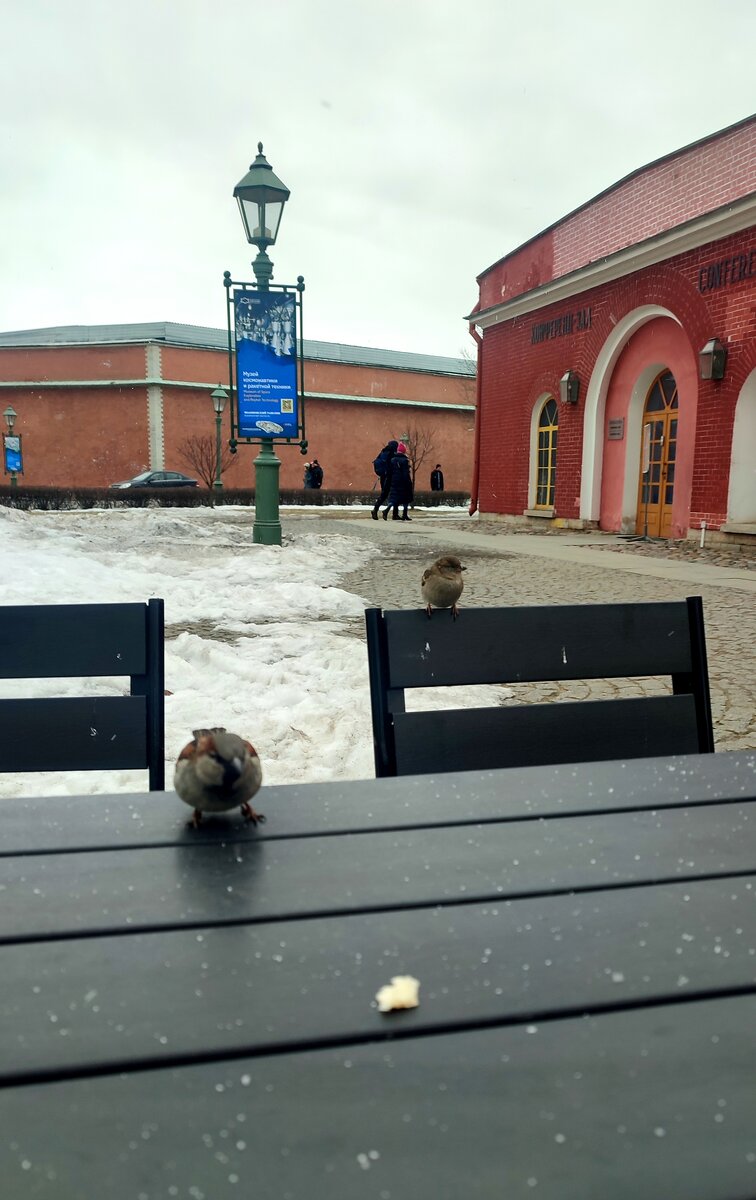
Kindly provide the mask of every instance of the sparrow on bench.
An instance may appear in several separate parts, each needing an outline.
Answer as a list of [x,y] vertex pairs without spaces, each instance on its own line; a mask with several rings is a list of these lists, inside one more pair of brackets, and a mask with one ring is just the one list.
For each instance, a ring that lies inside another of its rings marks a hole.
[[466,570],[456,556],[448,555],[440,558],[423,574],[421,582],[421,592],[428,618],[432,616],[432,608],[451,608],[452,618],[456,620],[459,610],[457,604],[464,587],[462,572]]

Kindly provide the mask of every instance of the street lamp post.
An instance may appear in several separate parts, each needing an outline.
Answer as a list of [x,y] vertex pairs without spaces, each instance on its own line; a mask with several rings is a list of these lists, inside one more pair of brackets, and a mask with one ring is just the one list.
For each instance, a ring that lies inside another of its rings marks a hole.
[[222,417],[228,398],[228,394],[220,385],[210,394],[216,416],[216,462],[215,479],[213,485],[214,490],[222,490],[223,486],[221,471],[221,427]]
[[273,265],[266,252],[267,246],[275,244],[284,206],[290,195],[290,191],[274,173],[263,153],[263,144],[259,142],[258,153],[247,174],[234,188],[234,195],[238,203],[247,241],[258,247],[258,254],[252,265],[259,290],[268,290],[273,273]]
[[[13,433],[13,431],[17,417],[17,414],[10,404],[4,411],[3,415],[6,421],[8,433],[10,437]],[[11,470],[10,475],[10,487],[13,489],[17,488],[17,474],[15,470]]]
[[[257,247],[258,253],[252,264],[257,287],[261,291],[268,291],[273,272],[273,264],[267,253],[267,247],[275,244],[284,206],[291,192],[274,173],[263,153],[263,144],[259,142],[258,153],[247,174],[234,188],[234,195],[238,203],[247,241]],[[273,439],[262,437],[260,443],[260,452],[254,461],[255,475],[255,518],[253,528],[253,543],[271,545],[282,545],[282,534],[279,511],[279,475],[281,463],[274,450]]]

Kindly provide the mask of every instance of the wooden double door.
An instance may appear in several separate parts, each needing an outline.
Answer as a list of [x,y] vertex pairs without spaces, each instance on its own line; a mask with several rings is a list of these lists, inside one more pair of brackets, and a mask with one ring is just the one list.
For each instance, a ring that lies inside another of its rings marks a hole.
[[671,534],[678,427],[678,399],[677,384],[671,372],[665,370],[657,378],[649,391],[644,408],[642,445],[636,525],[636,532],[653,537],[668,538]]

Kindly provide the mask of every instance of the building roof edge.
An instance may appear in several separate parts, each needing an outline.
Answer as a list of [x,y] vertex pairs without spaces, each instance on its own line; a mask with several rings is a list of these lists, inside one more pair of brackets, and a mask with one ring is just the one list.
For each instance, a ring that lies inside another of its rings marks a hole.
[[536,242],[542,237],[564,224],[576,215],[650,169],[672,160],[698,147],[731,133],[738,129],[756,121],[756,113],[723,128],[665,154],[633,170],[518,245],[481,271],[476,277],[477,283],[508,259]]
[[[157,343],[188,348],[226,350],[228,338],[226,329],[169,322],[144,322],[107,325],[72,325],[0,332],[0,348],[43,348],[69,346]],[[465,376],[474,375],[475,369],[463,358],[304,339],[304,359],[350,365],[437,374]]]

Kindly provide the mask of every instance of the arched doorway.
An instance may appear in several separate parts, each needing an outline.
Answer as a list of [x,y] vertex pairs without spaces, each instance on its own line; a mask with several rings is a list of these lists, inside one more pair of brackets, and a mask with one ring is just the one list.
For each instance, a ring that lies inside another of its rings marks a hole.
[[744,383],[736,404],[732,438],[727,511],[727,523],[756,525],[756,370],[753,370]]
[[636,532],[653,537],[667,538],[671,535],[678,425],[678,392],[675,377],[666,369],[656,378],[647,395],[643,416],[643,434],[636,522]]

